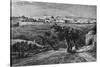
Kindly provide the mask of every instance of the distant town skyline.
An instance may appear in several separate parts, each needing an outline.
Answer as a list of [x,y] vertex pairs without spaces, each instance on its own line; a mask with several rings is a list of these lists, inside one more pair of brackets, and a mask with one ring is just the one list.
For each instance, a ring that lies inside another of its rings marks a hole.
[[12,4],[11,8],[12,12],[12,16],[21,16],[25,15],[23,16],[33,17],[38,16],[36,17],[43,16],[72,16],[76,17],[74,16],[79,17],[83,17],[92,18],[96,18],[96,6],[92,5],[82,5],[70,4],[66,4],[54,3],[40,2],[33,2],[35,1],[31,2],[33,1],[29,2],[31,1],[16,0],[12,0]]

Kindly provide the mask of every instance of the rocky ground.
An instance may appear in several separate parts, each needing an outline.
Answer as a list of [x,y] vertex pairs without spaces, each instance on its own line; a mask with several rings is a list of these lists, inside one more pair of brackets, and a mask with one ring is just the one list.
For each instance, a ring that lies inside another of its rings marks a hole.
[[41,53],[35,55],[31,57],[27,58],[21,60],[20,58],[20,61],[17,63],[13,64],[13,66],[22,66],[33,65],[37,65],[52,64],[56,64],[69,63],[84,62],[91,62],[96,61],[96,57],[94,57],[92,52],[89,52],[89,49],[91,51],[92,50],[94,46],[92,45],[88,46],[85,46],[79,49],[79,51],[78,49],[76,53],[68,53],[67,54],[66,49],[60,49],[56,51],[53,50]]

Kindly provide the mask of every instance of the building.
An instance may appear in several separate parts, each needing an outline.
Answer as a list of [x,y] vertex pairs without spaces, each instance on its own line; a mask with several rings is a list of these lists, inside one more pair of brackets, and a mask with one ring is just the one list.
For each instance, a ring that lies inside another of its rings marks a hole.
[[42,22],[19,22],[19,26],[28,25],[40,25],[45,23]]

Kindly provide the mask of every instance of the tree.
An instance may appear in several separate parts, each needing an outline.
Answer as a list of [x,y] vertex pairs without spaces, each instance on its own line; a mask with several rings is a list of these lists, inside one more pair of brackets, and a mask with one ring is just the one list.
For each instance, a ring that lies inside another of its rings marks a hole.
[[55,32],[57,32],[58,38],[60,41],[64,41],[66,46],[67,46],[67,50],[68,52],[72,52],[72,48],[74,45],[77,49],[77,42],[80,37],[80,31],[76,29],[69,27],[63,27],[56,25],[52,25],[54,26],[50,27],[55,29]]

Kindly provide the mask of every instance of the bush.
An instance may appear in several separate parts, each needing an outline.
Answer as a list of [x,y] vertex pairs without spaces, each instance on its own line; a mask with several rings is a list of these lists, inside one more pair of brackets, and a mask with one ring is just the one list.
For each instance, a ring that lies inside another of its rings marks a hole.
[[85,44],[85,40],[83,35],[82,32],[82,31],[75,29],[71,27],[63,27],[56,25],[54,25],[50,28],[54,28],[56,30],[53,32],[57,33],[58,39],[61,41],[65,41],[65,45],[67,42],[68,47],[68,51],[73,49],[71,48],[74,46],[75,46],[77,50],[78,48],[79,47]]

